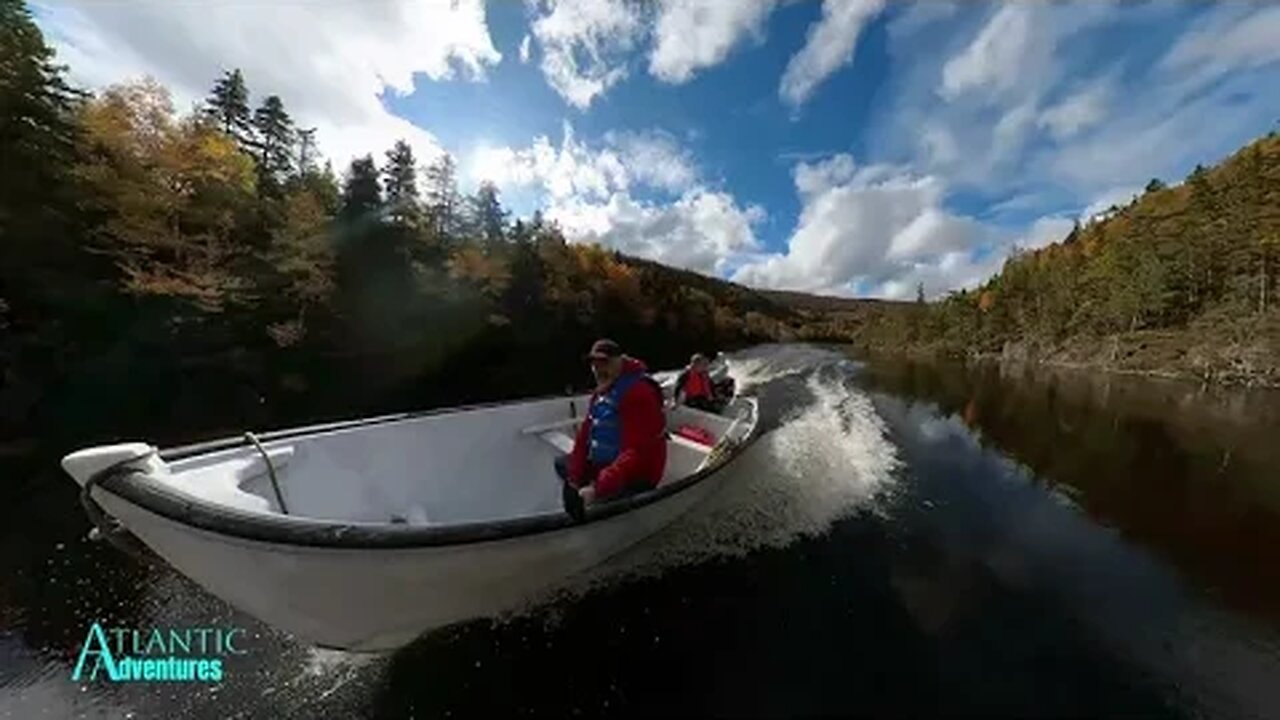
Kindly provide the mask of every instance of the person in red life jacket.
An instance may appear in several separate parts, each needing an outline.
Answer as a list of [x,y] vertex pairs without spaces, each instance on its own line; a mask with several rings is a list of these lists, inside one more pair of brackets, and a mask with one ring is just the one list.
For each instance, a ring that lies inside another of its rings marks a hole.
[[716,412],[716,402],[714,386],[708,371],[709,362],[703,354],[693,354],[689,365],[677,378],[674,395],[677,404],[682,403],[690,407],[711,412]]
[[664,474],[667,453],[666,426],[661,388],[647,373],[647,366],[639,360],[625,356],[618,344],[610,340],[598,340],[588,355],[597,384],[584,419],[578,430],[571,453],[556,458],[556,471],[564,482],[563,497],[566,511],[576,519],[581,519],[585,504],[655,488]]

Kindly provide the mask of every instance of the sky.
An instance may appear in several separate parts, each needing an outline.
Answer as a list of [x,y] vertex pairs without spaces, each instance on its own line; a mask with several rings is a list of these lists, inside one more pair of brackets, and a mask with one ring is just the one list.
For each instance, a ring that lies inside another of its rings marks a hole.
[[1129,200],[1153,178],[1179,183],[1198,163],[1213,164],[1280,122],[1280,4],[1165,1],[973,2],[862,0],[392,0],[87,0],[33,3],[37,21],[75,81],[92,90],[149,74],[171,88],[179,108],[193,108],[225,69],[240,67],[256,99],[278,93],[301,126],[318,128],[319,148],[339,166],[367,152],[379,159],[396,139],[407,139],[425,163],[447,151],[456,159],[464,190],[490,180],[517,217],[541,210],[575,242],[590,242],[748,285],[847,296],[911,298],[922,285],[929,298],[977,285],[996,272],[1010,253],[1062,240],[1074,223]]

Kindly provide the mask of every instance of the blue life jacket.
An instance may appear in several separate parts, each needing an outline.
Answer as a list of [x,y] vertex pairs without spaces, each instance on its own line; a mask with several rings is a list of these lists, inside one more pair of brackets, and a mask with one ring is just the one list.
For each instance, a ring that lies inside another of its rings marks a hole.
[[588,456],[589,462],[599,467],[612,463],[620,453],[622,435],[620,405],[622,396],[638,381],[644,378],[644,373],[634,372],[622,375],[614,381],[608,391],[596,397],[589,410],[591,421]]

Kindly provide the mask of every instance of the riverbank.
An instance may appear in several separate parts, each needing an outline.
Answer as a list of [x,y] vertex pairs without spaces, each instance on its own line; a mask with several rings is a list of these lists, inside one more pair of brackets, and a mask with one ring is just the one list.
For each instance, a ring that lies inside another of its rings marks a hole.
[[1031,339],[1008,340],[997,351],[968,348],[936,339],[889,343],[867,342],[867,338],[855,338],[853,344],[857,349],[883,356],[895,354],[917,359],[943,359],[962,360],[969,363],[1035,367],[1040,366],[1179,380],[1229,386],[1280,388],[1280,317],[1273,313],[1263,318],[1249,318],[1241,320],[1207,319],[1184,329],[1143,330],[1100,336],[1077,336],[1057,343]]

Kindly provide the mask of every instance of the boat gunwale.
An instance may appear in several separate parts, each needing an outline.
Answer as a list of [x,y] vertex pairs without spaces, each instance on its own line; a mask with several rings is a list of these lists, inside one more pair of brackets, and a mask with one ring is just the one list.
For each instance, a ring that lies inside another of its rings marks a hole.
[[[585,526],[649,506],[694,486],[723,469],[759,438],[759,407],[755,398],[748,399],[753,405],[754,422],[748,435],[728,449],[724,458],[689,475],[646,492],[588,507],[584,520],[575,521],[563,512],[436,526],[416,526],[386,523],[353,523],[332,520],[252,513],[179,492],[164,485],[143,480],[149,476],[144,471],[127,465],[105,469],[95,481],[96,488],[170,520],[215,534],[281,545],[336,549],[407,548],[451,546],[508,539]],[[282,440],[332,431],[554,399],[564,396],[549,396],[410,412],[268,432],[257,435],[260,441]],[[159,456],[166,461],[186,459],[250,444],[243,435],[159,450]]]

